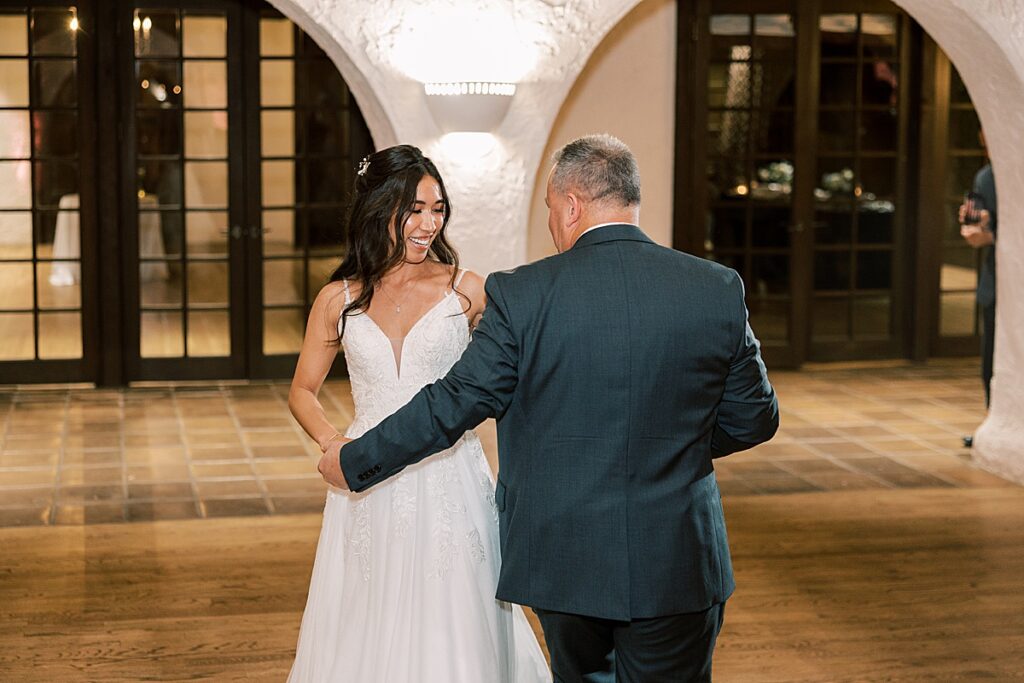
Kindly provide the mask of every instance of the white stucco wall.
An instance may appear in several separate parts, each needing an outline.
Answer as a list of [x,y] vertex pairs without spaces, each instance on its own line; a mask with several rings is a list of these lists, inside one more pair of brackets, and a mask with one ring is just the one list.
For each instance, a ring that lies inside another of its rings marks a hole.
[[662,245],[671,246],[672,238],[676,76],[676,0],[643,0],[601,42],[572,88],[554,123],[537,173],[528,228],[528,260],[532,261],[555,253],[546,225],[547,215],[544,198],[551,154],[565,143],[584,134],[610,132],[626,142],[635,153],[641,170],[642,190],[641,225],[650,237]]
[[[270,0],[323,46],[351,87],[379,147],[406,141],[420,146],[438,162],[457,200],[457,213],[450,230],[466,262],[484,273],[522,263],[527,258],[531,200],[545,146],[563,136],[554,129],[557,115],[592,53],[612,28],[638,4],[638,0],[436,0],[430,2],[407,0]],[[1024,482],[1024,298],[1010,295],[1024,286],[1024,153],[1024,0],[896,0],[926,28],[953,60],[968,87],[987,134],[1000,198],[1000,233],[998,246],[996,366],[990,414],[976,436],[975,457],[985,466]],[[410,53],[428,65],[436,55],[447,55],[448,61],[435,67],[437,80],[453,80],[458,66],[478,67],[488,59],[501,71],[510,34],[530,53],[529,63],[515,79],[520,85],[507,118],[494,132],[497,142],[489,153],[478,158],[464,157],[440,144],[440,131],[428,114],[421,83],[410,72]],[[599,55],[576,95],[582,103],[600,90],[599,82],[620,68],[612,53],[617,45],[628,45],[647,28],[642,19],[632,29],[628,19],[622,33],[608,42],[608,55]],[[644,224],[655,233],[665,209],[651,206],[657,174],[639,136],[619,131],[639,151],[645,182]],[[575,122],[588,123],[572,99],[559,123],[568,134]],[[654,75],[665,62],[660,59],[642,74]],[[425,33],[422,25],[443,17]],[[665,11],[662,0],[646,0]]]
[[896,0],[935,38],[952,60],[967,86],[985,131],[996,180],[1000,216],[997,249],[997,312],[994,373],[989,416],[975,436],[974,458],[985,467],[1024,483],[1024,298],[1014,294],[1024,289],[1024,172],[1024,2],[1016,0]]
[[[526,261],[528,213],[538,164],[556,116],[568,92],[597,44],[639,0],[436,0],[427,3],[408,0],[270,0],[273,4],[314,38],[333,59],[352,90],[378,147],[404,142],[418,145],[439,165],[452,195],[456,212],[449,231],[466,265],[484,273],[511,267]],[[463,155],[442,143],[441,132],[428,111],[422,82],[486,77],[482,65],[490,64],[496,81],[515,71],[518,90],[506,118],[494,132],[496,143],[482,156]]]

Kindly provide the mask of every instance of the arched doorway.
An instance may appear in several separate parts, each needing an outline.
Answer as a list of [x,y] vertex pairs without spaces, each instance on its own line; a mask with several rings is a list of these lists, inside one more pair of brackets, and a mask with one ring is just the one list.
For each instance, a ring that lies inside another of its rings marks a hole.
[[0,108],[13,133],[0,156],[0,301],[0,382],[91,381],[113,385],[138,380],[286,377],[295,363],[309,304],[341,254],[343,212],[357,160],[373,148],[368,130],[349,89],[326,54],[307,34],[265,2],[254,0],[189,0],[139,3],[123,2],[43,3],[0,9]]

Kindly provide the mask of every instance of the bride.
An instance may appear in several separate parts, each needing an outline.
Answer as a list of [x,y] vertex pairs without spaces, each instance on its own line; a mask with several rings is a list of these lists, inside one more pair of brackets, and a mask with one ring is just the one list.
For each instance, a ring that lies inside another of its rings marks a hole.
[[[477,436],[470,430],[450,449],[427,459],[360,495],[329,488],[310,587],[289,682],[474,683],[551,681],[547,665],[521,608],[495,599],[499,554],[493,480]],[[458,257],[444,234],[452,210],[442,180],[434,164],[415,147],[402,145],[375,152],[361,163],[355,183],[356,196],[348,222],[346,257],[314,301],[289,396],[290,411],[324,452],[343,438],[316,398],[340,346],[348,366],[356,415],[344,436],[357,437],[406,403],[423,386],[444,376],[468,345],[472,325],[485,307],[482,277],[458,268]]]

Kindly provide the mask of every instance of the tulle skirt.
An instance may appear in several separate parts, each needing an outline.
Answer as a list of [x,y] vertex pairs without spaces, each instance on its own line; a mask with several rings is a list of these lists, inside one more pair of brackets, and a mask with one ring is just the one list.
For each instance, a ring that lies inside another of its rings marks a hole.
[[493,481],[478,439],[471,431],[449,450],[422,461],[389,480],[359,494],[329,489],[308,597],[289,683],[441,683],[529,683],[552,680],[542,652],[521,608],[494,599],[500,560]]

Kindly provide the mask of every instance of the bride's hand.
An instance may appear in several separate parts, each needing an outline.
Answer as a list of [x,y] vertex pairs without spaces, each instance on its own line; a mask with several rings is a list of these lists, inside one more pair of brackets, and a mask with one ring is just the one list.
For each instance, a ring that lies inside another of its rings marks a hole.
[[348,491],[349,487],[340,466],[340,454],[341,448],[353,440],[343,437],[338,437],[331,440],[326,447],[318,464],[318,471],[326,482],[330,485]]
[[336,432],[335,434],[319,445],[321,453],[325,453],[335,445],[339,443],[343,445],[351,441],[351,440]]

